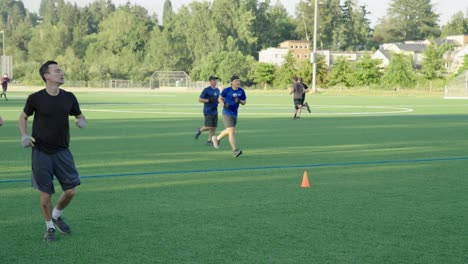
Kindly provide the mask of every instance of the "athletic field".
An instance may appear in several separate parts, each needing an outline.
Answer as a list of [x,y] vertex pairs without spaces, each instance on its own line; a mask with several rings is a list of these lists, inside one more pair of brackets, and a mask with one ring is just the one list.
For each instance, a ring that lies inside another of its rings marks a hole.
[[[27,96],[25,92],[9,92],[9,102],[0,101],[0,114],[6,122],[0,129],[0,263],[334,263],[468,263],[468,101],[425,97],[306,96],[313,113],[303,111],[301,119],[293,120],[292,98],[286,94],[254,93],[247,89],[247,105],[240,107],[237,131],[238,146],[245,152],[238,158],[233,158],[227,139],[223,139],[219,150],[206,146],[207,132],[195,141],[193,135],[202,124],[202,104],[197,102],[199,92],[178,93],[152,91],[136,93],[74,92],[89,123],[86,129],[71,128],[71,149],[82,178],[76,197],[64,212],[64,217],[73,230],[70,236],[58,234],[58,241],[48,244],[42,241],[45,226],[39,207],[39,193],[30,188],[30,150],[21,148],[17,120]],[[304,171],[308,172],[311,188],[300,188]],[[221,117],[218,132],[224,127]]]

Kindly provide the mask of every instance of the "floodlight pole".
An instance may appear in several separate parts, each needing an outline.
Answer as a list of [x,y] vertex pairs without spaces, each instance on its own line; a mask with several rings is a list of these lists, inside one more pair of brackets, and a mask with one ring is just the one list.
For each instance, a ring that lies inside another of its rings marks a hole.
[[2,76],[5,72],[5,60],[6,62],[5,53],[5,33],[3,30],[1,31],[0,32],[2,35],[2,47],[3,51],[2,52],[1,67],[2,73],[1,71]]
[[315,0],[314,17],[314,25],[313,44],[313,57],[312,55],[313,69],[312,88],[312,89],[314,93],[317,91],[316,88],[316,81],[317,61],[317,30],[318,10],[318,1],[320,0]]

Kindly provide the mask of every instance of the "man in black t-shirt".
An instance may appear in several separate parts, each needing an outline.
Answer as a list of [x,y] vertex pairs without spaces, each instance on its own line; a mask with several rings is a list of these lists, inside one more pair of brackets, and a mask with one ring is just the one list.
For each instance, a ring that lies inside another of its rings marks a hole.
[[300,118],[301,110],[303,105],[302,104],[302,99],[304,91],[304,89],[303,85],[299,82],[298,77],[293,77],[293,82],[291,90],[290,89],[290,94],[293,94],[295,111],[293,118],[293,119],[297,119]]
[[[58,88],[64,83],[64,73],[55,61],[49,61],[40,67],[39,72],[47,87],[30,95],[27,100],[24,109],[19,118],[19,127],[21,134],[21,144],[25,147],[32,147],[32,186],[40,191],[40,198],[41,208],[46,224],[45,241],[50,242],[56,240],[55,233],[56,228],[65,235],[71,233],[71,229],[64,221],[61,216],[63,211],[71,201],[75,194],[75,187],[81,184],[79,175],[74,163],[73,157],[69,149],[70,134],[69,121],[69,116],[75,116],[77,126],[81,128],[86,127],[86,119],[80,109],[79,104],[74,94]],[[55,175],[62,188],[63,192],[57,201],[57,205],[53,207],[51,197],[55,191],[53,181]],[[27,134],[27,119],[34,114],[32,137]]]
[[0,99],[3,95],[5,99],[7,102],[8,100],[6,94],[8,87],[8,83],[11,81],[9,77],[8,78],[8,74],[5,73],[3,77],[1,79],[2,93],[0,95]]
[[307,110],[310,114],[311,112],[310,108],[307,102],[305,102],[306,94],[308,92],[309,92],[308,86],[303,82],[303,78],[301,76],[299,79],[299,83],[304,87],[304,91],[302,95],[302,107],[306,107]]

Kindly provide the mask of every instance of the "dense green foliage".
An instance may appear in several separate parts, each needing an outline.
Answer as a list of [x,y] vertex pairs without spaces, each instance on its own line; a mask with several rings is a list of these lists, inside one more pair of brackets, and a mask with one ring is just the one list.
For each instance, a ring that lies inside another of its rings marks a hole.
[[[20,0],[0,0],[0,29],[4,29],[6,42],[6,54],[14,57],[14,79],[27,84],[42,84],[36,72],[40,64],[49,59],[58,60],[64,67],[68,80],[80,80],[84,81],[118,79],[140,81],[147,80],[154,71],[186,71],[196,80],[205,80],[207,75],[216,74],[226,80],[234,73],[240,74],[243,81],[250,83],[271,84],[277,89],[289,85],[291,76],[300,75],[310,83],[311,67],[305,64],[287,63],[278,69],[266,71],[275,75],[255,74],[258,54],[261,49],[276,46],[283,41],[291,39],[311,39],[314,22],[314,0],[303,0],[298,3],[295,16],[289,15],[283,5],[277,1],[236,0],[195,1],[174,11],[170,0],[165,0],[162,20],[139,5],[128,3],[119,7],[110,0],[96,0],[82,8],[63,0],[41,0],[39,14],[29,12]],[[441,33],[430,0],[392,0],[387,17],[377,26],[375,34],[371,27],[366,6],[359,6],[357,1],[324,0],[319,2],[318,48],[336,50],[372,50],[381,42],[436,37]],[[346,86],[377,84],[375,67],[368,65],[372,70],[363,75],[365,61],[358,66],[358,72]],[[458,12],[442,30],[442,34],[460,34],[467,31],[467,19]],[[323,87],[336,83],[333,72],[329,83],[327,69],[323,61],[319,60],[317,81]],[[364,81],[367,75],[373,80]]]

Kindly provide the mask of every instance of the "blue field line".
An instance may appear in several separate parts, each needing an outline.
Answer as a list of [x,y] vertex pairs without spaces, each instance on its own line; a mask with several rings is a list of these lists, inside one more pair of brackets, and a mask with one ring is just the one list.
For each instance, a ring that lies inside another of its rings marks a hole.
[[[304,168],[323,167],[337,167],[344,166],[367,165],[393,164],[412,163],[422,163],[442,161],[455,161],[468,160],[468,156],[464,157],[438,158],[417,159],[411,160],[393,160],[371,161],[352,162],[330,163],[319,164],[297,165],[285,165],[271,166],[255,167],[233,168],[202,169],[194,170],[165,171],[127,173],[111,174],[89,175],[82,176],[79,178],[85,179],[119,177],[144,176],[147,175],[166,175],[177,174],[200,173],[218,172],[235,171],[253,171],[257,170],[280,169]],[[10,180],[0,180],[0,183],[7,183],[30,182],[30,179],[14,179]]]

